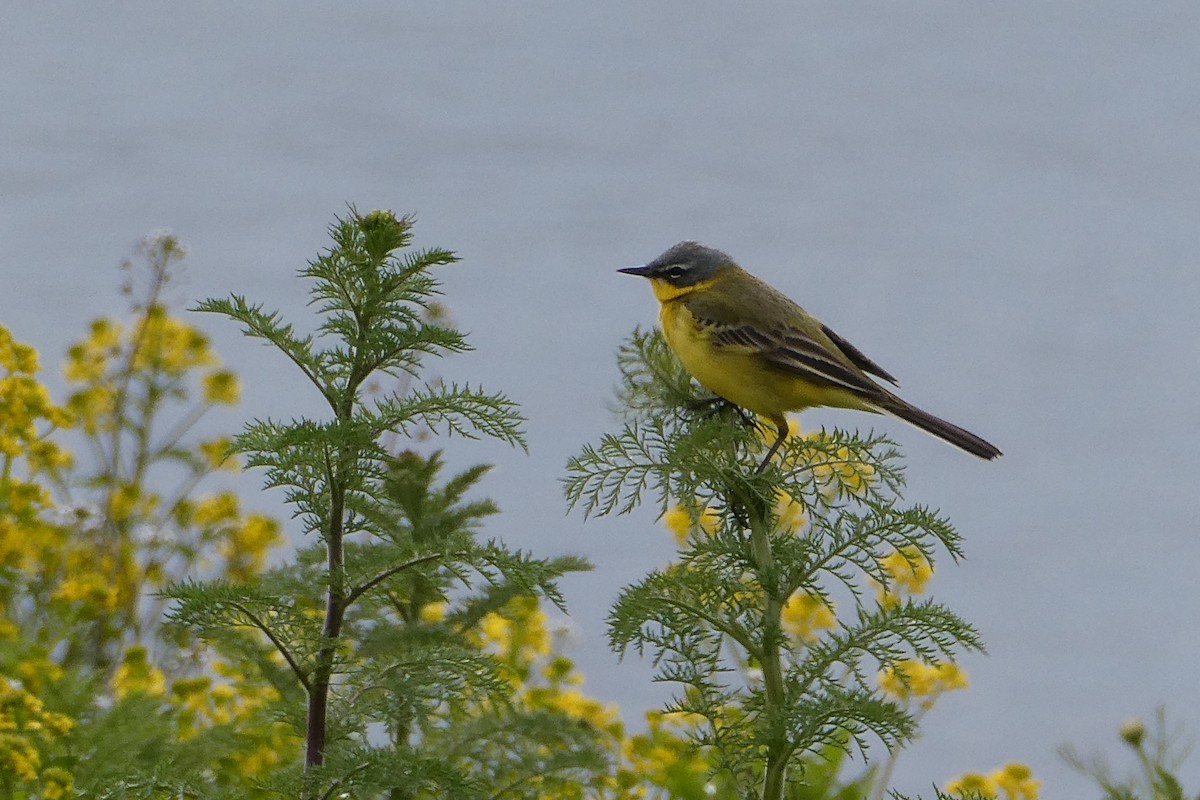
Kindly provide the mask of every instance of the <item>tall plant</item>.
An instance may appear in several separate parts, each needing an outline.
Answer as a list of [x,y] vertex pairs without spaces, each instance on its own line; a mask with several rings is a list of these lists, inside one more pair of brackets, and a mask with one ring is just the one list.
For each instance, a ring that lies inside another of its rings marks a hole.
[[[541,595],[560,602],[554,580],[565,571],[586,566],[577,559],[539,560],[475,538],[479,524],[495,507],[464,497],[487,469],[480,466],[440,481],[441,458],[392,448],[392,441],[422,432],[492,437],[522,447],[521,418],[515,405],[501,394],[426,379],[425,359],[469,349],[464,336],[429,313],[439,288],[430,270],[457,260],[448,250],[411,250],[412,220],[377,211],[362,215],[352,210],[329,229],[334,244],[300,272],[310,281],[319,321],[312,335],[301,334],[278,314],[238,296],[204,301],[197,310],[225,315],[241,324],[246,335],[266,341],[286,356],[329,408],[324,419],[254,420],[232,443],[249,466],[265,469],[267,486],[283,488],[305,533],[318,542],[300,550],[296,562],[270,572],[259,583],[219,582],[178,584],[167,593],[174,599],[173,619],[214,638],[230,637],[230,631],[253,629],[273,648],[291,676],[291,696],[303,696],[303,767],[293,787],[301,797],[368,796],[482,795],[480,777],[421,747],[437,727],[432,718],[450,708],[500,708],[508,685],[461,633],[472,621],[516,596]],[[424,624],[420,608],[444,599],[454,586],[482,586],[447,624]],[[400,388],[374,395],[368,387],[382,377]]]
[[[628,417],[621,431],[604,437],[570,461],[565,486],[568,502],[591,516],[630,512],[647,501],[664,513],[677,503],[692,523],[677,563],[653,571],[621,593],[609,617],[611,644],[618,653],[650,653],[659,679],[681,687],[666,710],[703,720],[694,739],[714,764],[714,786],[726,786],[735,797],[805,797],[806,786],[828,779],[813,772],[832,750],[866,753],[873,740],[893,751],[915,736],[915,718],[907,705],[878,685],[879,673],[904,683],[914,664],[948,665],[959,652],[981,647],[975,630],[946,606],[897,592],[897,558],[911,570],[929,566],[940,552],[959,558],[960,538],[946,518],[923,506],[904,504],[898,451],[884,438],[838,432],[792,437],[761,475],[754,470],[765,443],[752,425],[735,412],[701,413],[713,408],[665,346],[660,334],[636,333],[620,352],[620,405]],[[803,616],[825,620],[820,624],[798,624]]]

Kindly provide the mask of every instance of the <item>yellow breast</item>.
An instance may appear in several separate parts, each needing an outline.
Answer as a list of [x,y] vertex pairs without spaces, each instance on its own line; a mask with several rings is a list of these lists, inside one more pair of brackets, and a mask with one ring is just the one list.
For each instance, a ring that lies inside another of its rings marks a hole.
[[861,399],[846,391],[812,383],[768,365],[753,348],[732,346],[719,347],[713,344],[708,332],[698,325],[683,303],[669,300],[661,304],[660,323],[666,341],[686,369],[702,385],[714,393],[754,413],[777,420],[787,412],[818,406],[869,409]]

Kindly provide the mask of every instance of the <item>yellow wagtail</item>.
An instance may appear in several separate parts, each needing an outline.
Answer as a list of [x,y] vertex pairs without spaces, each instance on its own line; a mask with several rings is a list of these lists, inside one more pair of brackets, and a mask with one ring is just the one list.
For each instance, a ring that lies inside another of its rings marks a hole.
[[896,385],[896,380],[867,356],[784,295],[747,272],[723,252],[690,241],[679,243],[645,266],[625,268],[618,271],[648,278],[660,306],[660,322],[666,341],[688,371],[706,388],[728,401],[772,421],[779,434],[758,468],[760,472],[789,435],[785,412],[821,406],[855,409],[876,413],[890,413],[980,458],[992,459],[1002,454],[998,448],[976,435],[913,406],[872,380],[869,373]]

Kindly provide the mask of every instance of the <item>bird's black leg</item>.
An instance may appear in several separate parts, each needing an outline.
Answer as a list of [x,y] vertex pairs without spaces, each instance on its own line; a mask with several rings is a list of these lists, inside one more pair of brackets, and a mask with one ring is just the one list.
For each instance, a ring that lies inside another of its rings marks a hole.
[[758,423],[751,414],[737,404],[718,396],[699,400],[689,404],[688,409],[697,412],[703,411],[703,418],[709,418],[727,410],[732,410],[737,413],[743,424],[749,427],[758,427]]
[[787,437],[789,432],[789,426],[786,418],[782,417],[776,421],[778,436],[767,452],[763,459],[755,471],[756,475],[763,471],[770,460],[778,450]]
[[718,395],[713,397],[697,400],[688,404],[687,409],[694,412],[704,412],[705,418],[712,416],[720,412],[726,406],[731,403]]

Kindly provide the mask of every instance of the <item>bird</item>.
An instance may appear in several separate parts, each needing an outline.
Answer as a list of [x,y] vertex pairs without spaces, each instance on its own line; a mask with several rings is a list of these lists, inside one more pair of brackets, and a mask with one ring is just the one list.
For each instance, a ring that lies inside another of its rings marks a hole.
[[779,433],[755,472],[761,472],[789,435],[786,413],[814,407],[837,407],[893,415],[982,459],[991,460],[1003,454],[996,446],[977,435],[910,404],[871,376],[898,387],[896,379],[860,350],[785,295],[743,269],[726,253],[691,240],[676,244],[646,265],[622,268],[618,272],[647,278],[660,305],[659,322],[666,342],[688,372],[713,394],[771,422]]

